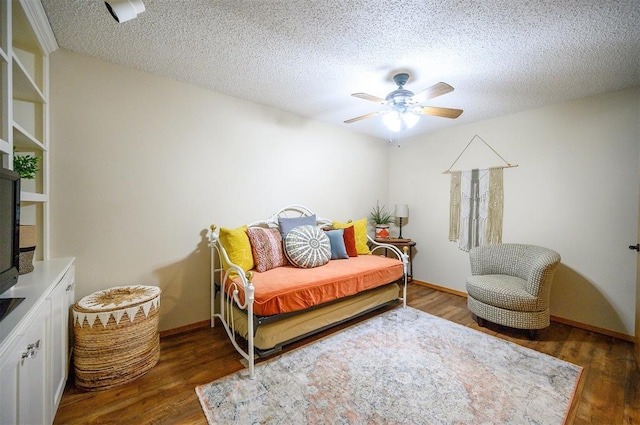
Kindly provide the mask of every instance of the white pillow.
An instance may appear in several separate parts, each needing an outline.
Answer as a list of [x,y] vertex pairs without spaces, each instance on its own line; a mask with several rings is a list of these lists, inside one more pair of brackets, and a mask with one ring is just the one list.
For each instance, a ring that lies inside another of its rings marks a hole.
[[331,247],[329,239],[325,232],[316,226],[306,225],[295,227],[289,231],[284,240],[285,253],[291,264],[300,268],[311,268],[321,266],[329,262],[331,258]]

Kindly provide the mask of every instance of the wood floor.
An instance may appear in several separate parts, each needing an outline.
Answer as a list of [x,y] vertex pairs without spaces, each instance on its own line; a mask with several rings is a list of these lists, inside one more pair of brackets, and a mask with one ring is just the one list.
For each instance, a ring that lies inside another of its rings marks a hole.
[[[57,413],[54,424],[207,424],[194,390],[197,385],[204,384],[241,369],[240,356],[236,353],[221,327],[205,328],[161,339],[161,359],[157,366],[133,383],[111,390],[93,393],[76,390],[71,375]],[[409,285],[408,304],[415,308],[573,363],[584,368],[577,395],[570,413],[568,423],[577,424],[640,424],[640,372],[634,359],[632,343],[562,324],[552,323],[550,327],[539,332],[537,340],[529,341],[526,333],[490,324],[485,328],[479,328],[468,311],[465,298],[417,285]],[[308,343],[308,339],[297,344]],[[324,336],[336,330],[319,335]]]

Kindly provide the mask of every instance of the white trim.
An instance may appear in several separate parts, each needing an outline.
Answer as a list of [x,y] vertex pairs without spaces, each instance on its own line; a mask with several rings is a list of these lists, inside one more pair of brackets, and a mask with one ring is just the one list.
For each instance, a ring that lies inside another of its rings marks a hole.
[[54,34],[52,30],[45,12],[40,1],[34,0],[20,0],[20,2],[27,18],[31,24],[34,32],[44,51],[46,56],[59,48]]

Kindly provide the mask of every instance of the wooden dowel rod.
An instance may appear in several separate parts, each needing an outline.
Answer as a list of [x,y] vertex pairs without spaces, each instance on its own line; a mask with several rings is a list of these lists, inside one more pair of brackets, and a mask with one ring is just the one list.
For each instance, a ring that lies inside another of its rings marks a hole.
[[[518,164],[507,164],[509,165],[501,166],[497,166],[489,167],[488,169],[510,168],[518,167]],[[453,172],[462,171],[460,170],[450,170],[450,169],[442,172],[442,174],[450,174]]]

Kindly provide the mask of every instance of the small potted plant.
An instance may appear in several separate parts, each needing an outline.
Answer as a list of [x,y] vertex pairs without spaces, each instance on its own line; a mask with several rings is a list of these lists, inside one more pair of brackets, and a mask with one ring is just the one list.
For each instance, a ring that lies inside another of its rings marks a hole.
[[36,174],[38,171],[38,162],[40,158],[36,156],[29,154],[17,155],[14,151],[13,164],[13,169],[19,174],[22,179],[26,179],[30,180],[35,178]]
[[388,239],[390,235],[389,228],[391,223],[395,222],[395,217],[391,213],[386,211],[386,207],[384,206],[380,207],[378,202],[369,215],[369,219],[371,223],[375,226],[375,237],[377,238]]

